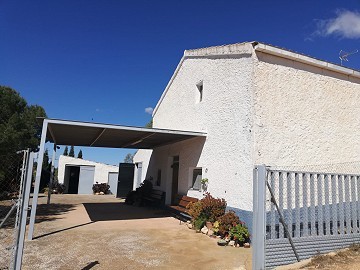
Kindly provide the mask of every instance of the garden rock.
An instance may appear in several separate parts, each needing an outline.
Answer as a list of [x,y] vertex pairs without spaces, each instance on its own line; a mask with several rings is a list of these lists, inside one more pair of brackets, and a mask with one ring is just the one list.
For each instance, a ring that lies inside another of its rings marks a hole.
[[210,229],[209,229],[207,234],[210,236],[214,235],[214,232]]
[[103,195],[104,195],[104,192],[101,192],[98,194]]
[[194,228],[192,227],[194,226],[190,223],[187,223],[187,227],[190,229]]
[[248,243],[244,243],[244,248],[250,248],[250,244]]
[[207,234],[209,230],[205,225],[201,230],[201,231],[203,234]]
[[229,241],[228,245],[230,246],[234,246],[235,245],[235,241],[231,240],[233,241]]

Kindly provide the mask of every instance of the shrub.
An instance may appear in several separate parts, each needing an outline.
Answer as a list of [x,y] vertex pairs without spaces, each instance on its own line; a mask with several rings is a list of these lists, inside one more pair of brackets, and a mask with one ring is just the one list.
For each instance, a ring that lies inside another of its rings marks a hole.
[[109,192],[110,186],[106,183],[100,183],[96,182],[96,184],[94,184],[92,188],[93,192],[93,193],[97,193],[104,192],[102,193],[107,194]]
[[142,196],[148,195],[151,194],[153,187],[153,185],[151,181],[146,179],[140,184],[140,187],[135,190]]
[[188,213],[192,218],[193,222],[201,215],[206,218],[206,221],[214,222],[221,216],[225,214],[226,206],[226,201],[223,199],[215,198],[210,195],[210,193],[206,193],[206,196],[202,199],[197,202],[193,202],[188,204],[187,209],[188,207]]
[[243,222],[240,222],[240,224],[238,224],[230,229],[230,235],[234,240],[240,242],[238,243],[242,244],[249,241],[250,237],[250,235],[248,229]]
[[196,230],[201,230],[201,229],[205,224],[207,220],[206,216],[205,216],[202,214],[194,220],[194,226]]
[[230,232],[231,228],[241,223],[240,222],[239,217],[236,215],[234,211],[230,211],[218,218],[219,224],[219,234],[223,236]]
[[203,210],[201,201],[196,201],[198,202],[191,202],[187,205],[188,213],[192,218],[193,222],[201,215]]
[[202,213],[206,216],[207,220],[213,223],[214,222],[221,216],[225,214],[226,206],[227,205],[225,199],[215,198],[210,195],[210,193],[206,193],[206,195],[202,200],[201,198],[202,209]]
[[219,230],[219,224],[220,226],[219,221],[215,221],[213,225],[213,228],[212,229],[215,234],[218,234]]

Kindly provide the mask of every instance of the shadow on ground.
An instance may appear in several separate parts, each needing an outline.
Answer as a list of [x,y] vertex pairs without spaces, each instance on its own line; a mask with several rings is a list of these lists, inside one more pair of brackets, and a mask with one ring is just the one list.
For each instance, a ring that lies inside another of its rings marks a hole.
[[97,221],[120,220],[142,219],[155,218],[169,217],[171,216],[170,212],[162,209],[158,209],[141,207],[134,206],[126,204],[122,202],[120,203],[85,203],[83,204],[91,221]]
[[66,231],[80,227],[95,223],[96,222],[93,221],[89,222],[82,224],[72,226],[67,228],[61,229],[54,231],[48,233],[42,234],[33,238],[33,239],[37,239],[51,235],[62,232]]
[[74,210],[76,206],[76,204],[60,204],[56,203],[58,204],[49,204],[51,205],[44,204],[40,204],[37,206],[36,219],[36,223],[40,223],[46,221],[51,221],[62,218],[61,215]]

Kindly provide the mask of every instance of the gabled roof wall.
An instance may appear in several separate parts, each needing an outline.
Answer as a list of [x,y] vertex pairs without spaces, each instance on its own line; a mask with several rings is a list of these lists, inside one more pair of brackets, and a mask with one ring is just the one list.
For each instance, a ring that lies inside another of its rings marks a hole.
[[185,50],[183,55],[175,71],[160,98],[153,112],[153,116],[156,114],[157,110],[160,105],[179,70],[184,60],[188,58],[213,57],[237,55],[252,54],[258,52],[266,53],[269,54],[314,66],[324,69],[354,77],[360,78],[360,72],[356,70],[348,68],[335,64],[321,60],[285,49],[271,45],[254,41],[252,42],[245,42],[219,46],[215,46],[196,49],[189,50]]

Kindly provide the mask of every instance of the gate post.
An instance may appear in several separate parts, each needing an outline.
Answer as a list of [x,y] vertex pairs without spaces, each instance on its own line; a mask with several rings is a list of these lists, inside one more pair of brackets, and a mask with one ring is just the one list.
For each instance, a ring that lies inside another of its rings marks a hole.
[[256,165],[253,171],[253,229],[252,233],[253,237],[252,262],[252,268],[255,270],[261,270],[265,269],[265,252],[266,230],[265,231],[266,223],[266,213],[265,209],[266,197],[266,165]]

